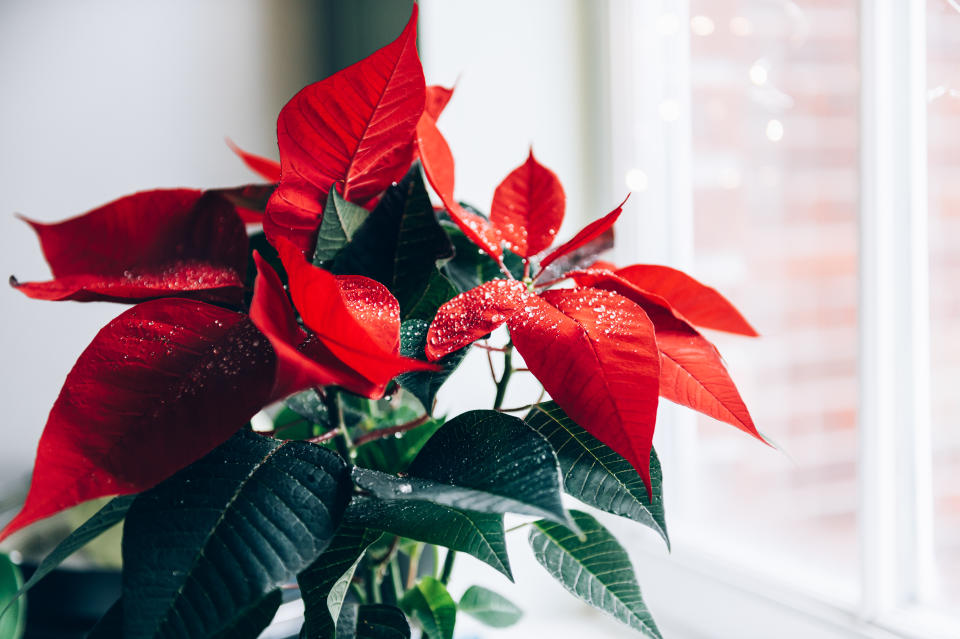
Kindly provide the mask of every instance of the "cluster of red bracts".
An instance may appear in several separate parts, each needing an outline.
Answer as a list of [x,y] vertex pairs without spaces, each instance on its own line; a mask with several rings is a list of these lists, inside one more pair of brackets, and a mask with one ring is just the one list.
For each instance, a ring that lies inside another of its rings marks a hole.
[[[427,178],[452,220],[506,272],[503,245],[524,259],[530,278],[490,281],[445,303],[429,330],[427,355],[432,360],[468,345],[506,322],[514,345],[554,400],[575,420],[630,461],[649,484],[649,460],[658,396],[686,405],[759,436],[715,349],[693,326],[756,334],[724,297],[675,270],[651,266],[559,272],[578,287],[547,290],[536,283],[547,267],[602,236],[621,213],[618,208],[545,256],[563,221],[565,198],[558,178],[531,156],[497,187],[489,220],[466,210],[454,198],[454,159],[435,122],[452,94],[448,88],[426,87],[415,47],[417,6],[401,37],[362,61],[302,90],[283,108],[277,123],[280,164],[233,148],[246,163],[270,182],[236,189],[150,191],[131,195],[59,224],[32,223],[55,279],[48,282],[10,282],[29,297],[49,300],[110,301],[136,304],[101,330],[68,375],[41,437],[30,493],[22,512],[0,533],[0,539],[40,518],[96,497],[138,492],[153,486],[225,441],[265,405],[302,389],[335,386],[366,397],[380,397],[398,373],[434,368],[430,363],[399,356],[400,305],[385,285],[359,275],[335,275],[309,262],[330,189],[368,208],[419,159]],[[260,222],[286,273],[289,295],[278,272],[254,251],[256,277],[252,299],[246,293],[250,252],[245,224]]]

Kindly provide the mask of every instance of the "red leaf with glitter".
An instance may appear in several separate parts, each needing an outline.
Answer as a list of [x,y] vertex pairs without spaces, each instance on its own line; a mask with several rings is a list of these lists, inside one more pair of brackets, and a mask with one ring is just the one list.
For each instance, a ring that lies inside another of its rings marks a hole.
[[524,308],[525,302],[535,296],[527,292],[526,285],[516,280],[496,279],[469,290],[448,301],[440,307],[428,331],[426,348],[425,352],[428,359],[434,361],[473,342],[496,329]]
[[588,288],[548,290],[539,297],[531,297],[523,311],[512,316],[508,323],[513,343],[530,369],[558,405],[576,422],[629,461],[642,477],[651,491],[649,463],[657,411],[660,371],[660,358],[651,321],[639,306],[616,293]]
[[281,111],[278,121],[278,138],[283,176],[268,206],[264,227],[268,238],[274,245],[280,237],[289,239],[304,253],[312,250],[329,190],[339,181],[343,197],[361,205],[376,196],[394,181],[399,181],[408,169],[413,157],[415,129],[424,109],[425,83],[416,48],[417,5],[414,4],[409,23],[397,39],[366,58],[317,83],[308,86],[295,95]]
[[191,300],[169,298],[143,303],[124,312],[100,331],[73,367],[53,408],[40,441],[30,491],[23,509],[1,533],[0,539],[37,520],[95,497],[133,493],[148,489],[225,441],[266,403],[273,378],[274,357],[267,342],[245,315]]
[[559,180],[553,172],[536,161],[531,148],[528,158],[525,163],[511,172],[500,184],[495,191],[490,213],[491,221],[509,245],[512,251],[522,257],[536,255],[551,245],[562,223],[565,209],[565,193]]
[[638,288],[657,295],[667,301],[671,307],[680,312],[690,323],[701,327],[754,337],[759,335],[734,306],[714,288],[704,285],[681,271],[669,267],[657,265],[633,265],[615,271],[617,275]]
[[432,187],[439,197],[451,218],[471,241],[492,257],[495,261],[500,262],[502,257],[501,239],[497,230],[483,217],[464,210],[454,198],[455,172],[453,156],[446,141],[437,128],[435,121],[428,116],[423,116],[417,126],[417,146],[424,171]]
[[694,329],[662,308],[650,308],[647,312],[654,324],[657,342],[661,355],[660,396],[734,426],[763,441],[716,348]]
[[278,183],[281,178],[281,167],[280,163],[274,160],[250,153],[245,151],[236,145],[231,139],[227,138],[226,143],[233,152],[238,155],[247,167],[271,183]]
[[234,206],[219,194],[188,189],[143,191],[121,198],[80,216],[59,223],[47,224],[27,220],[37,234],[55,279],[49,282],[19,283],[12,277],[10,283],[29,296],[47,300],[106,301],[132,302],[166,296],[181,296],[223,303],[237,303],[242,299],[243,275],[246,271],[247,235]]
[[[290,295],[305,324],[323,349],[372,385],[373,391],[358,388],[355,392],[379,398],[391,379],[400,373],[417,370],[436,370],[436,366],[421,361],[400,356],[398,351],[400,322],[399,304],[386,287],[372,279],[360,276],[337,277],[326,271],[309,263],[293,244],[281,239],[278,249],[289,278]],[[344,386],[352,390],[349,380],[344,380]]]
[[454,89],[436,85],[426,86],[426,97],[424,113],[435,121],[437,120],[442,112],[445,108],[452,96]]
[[268,338],[276,353],[277,369],[271,396],[272,401],[307,388],[332,385],[340,386],[363,396],[378,396],[378,387],[351,369],[333,355],[318,341],[309,337],[297,322],[295,314],[279,277],[273,269],[258,253],[253,253],[258,275],[250,311],[251,320]]
[[540,261],[540,269],[545,269],[548,265],[557,259],[566,255],[585,245],[605,232],[616,222],[622,212],[623,207],[630,195],[615,209],[603,217],[587,225],[572,238],[552,251]]

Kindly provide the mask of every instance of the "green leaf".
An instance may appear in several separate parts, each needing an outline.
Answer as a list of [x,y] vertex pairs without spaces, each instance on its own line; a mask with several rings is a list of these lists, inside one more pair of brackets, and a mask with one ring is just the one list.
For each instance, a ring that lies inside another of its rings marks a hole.
[[330,419],[329,410],[317,391],[311,388],[293,395],[285,399],[284,403],[288,408],[313,424],[319,425],[327,429],[332,425]]
[[340,521],[350,491],[345,464],[337,455],[311,443],[275,440],[242,430],[213,452],[137,498],[127,514],[123,544],[124,636],[130,639],[169,637],[209,637],[230,628],[233,622],[271,591],[290,581],[326,549]]
[[123,605],[122,598],[117,600],[97,622],[86,636],[86,639],[123,639]]
[[609,614],[648,637],[660,639],[661,635],[643,600],[627,553],[612,535],[589,514],[572,510],[573,517],[586,539],[580,539],[572,530],[545,520],[534,522],[528,539],[538,562],[569,591],[592,606]]
[[459,610],[470,615],[483,623],[492,627],[501,628],[508,627],[516,623],[523,615],[523,611],[513,603],[501,595],[485,588],[476,585],[468,588],[461,598],[459,605]]
[[350,604],[343,607],[337,625],[336,639],[410,639],[411,634],[409,625],[403,611],[397,607],[381,604]]
[[[504,276],[496,262],[480,249],[452,222],[442,221],[441,225],[449,237],[454,249],[455,256],[443,266],[443,271],[459,292],[465,292],[485,282]],[[504,254],[504,262],[517,279],[522,279],[523,269],[522,258],[505,249]],[[472,212],[480,214],[476,209],[466,206]]]
[[401,607],[412,619],[422,627],[425,635],[431,639],[452,639],[455,625],[457,608],[456,604],[442,583],[435,578],[427,576],[422,578],[415,586],[405,594],[401,602]]
[[356,232],[368,218],[369,212],[363,207],[345,200],[338,192],[336,188],[331,188],[326,202],[322,219],[318,232],[317,241],[313,257],[313,263],[318,266],[334,258],[340,250],[350,242]]
[[332,262],[331,270],[336,273],[358,274],[373,278],[388,287],[400,303],[402,317],[406,317],[411,307],[423,305],[424,288],[432,279],[432,273],[436,272],[436,262],[451,257],[453,252],[446,234],[440,226],[424,186],[419,164],[415,164],[400,183],[388,188],[375,209]]
[[12,562],[8,556],[0,553],[0,601],[10,601],[0,618],[0,639],[18,639],[24,635],[26,616],[26,601],[18,598],[23,588],[23,580],[21,572],[18,566]]
[[[265,628],[272,622],[282,602],[282,591],[278,589],[272,591],[258,601],[239,612],[227,628],[211,637],[211,639],[257,639]],[[123,602],[122,598],[112,605],[87,636],[87,639],[122,639],[123,635]]]
[[[5,602],[3,612],[7,610],[14,602],[75,552],[100,535],[121,521],[125,516],[136,495],[128,495],[113,499],[104,506],[56,546],[41,562],[31,577],[16,593],[13,598],[8,601],[6,596],[0,595],[0,601]],[[0,639],[5,636],[0,633]]]
[[460,291],[435,267],[429,274],[424,285],[404,298],[401,308],[401,319],[405,321],[412,319],[432,320],[441,306],[448,301],[458,295]]
[[447,422],[426,444],[408,469],[411,478],[425,479],[438,483],[428,500],[462,509],[483,512],[510,512],[545,517],[557,522],[572,525],[561,500],[559,468],[555,454],[546,439],[517,417],[491,410],[474,410],[462,414]]
[[[444,423],[443,419],[431,419],[422,425],[394,436],[384,437],[367,442],[356,448],[356,465],[388,473],[398,473],[406,471],[410,464],[426,442]],[[416,414],[410,418],[416,419]]]
[[643,480],[629,462],[574,422],[553,402],[546,402],[533,407],[524,420],[546,438],[557,454],[566,492],[583,502],[604,511],[637,521],[653,529],[663,538],[669,548],[670,544],[665,521],[663,500],[662,471],[655,451],[651,452],[650,470],[653,500],[649,500]]
[[300,636],[304,639],[326,639],[335,635],[335,619],[337,619],[356,566],[369,545],[380,536],[380,532],[345,524],[341,524],[329,546],[312,564],[298,575],[297,579],[305,606],[303,627]]
[[[344,519],[353,525],[365,526],[409,538],[465,552],[490,565],[512,580],[512,575],[506,550],[503,515],[462,511],[439,504],[406,500],[393,500],[361,495],[352,498]],[[365,471],[381,475],[389,480],[403,481],[394,477],[373,471]]]
[[212,639],[257,639],[261,634],[272,622],[282,602],[282,593],[279,588],[270,592],[259,600],[242,611],[228,627],[212,637]]
[[[426,412],[432,412],[435,397],[440,388],[462,361],[469,349],[463,348],[450,354],[436,362],[443,368],[439,372],[417,372],[400,374],[395,381],[402,387],[418,398]],[[425,351],[427,333],[430,325],[429,321],[418,319],[410,319],[402,323],[400,334],[400,351],[401,355],[426,361]]]

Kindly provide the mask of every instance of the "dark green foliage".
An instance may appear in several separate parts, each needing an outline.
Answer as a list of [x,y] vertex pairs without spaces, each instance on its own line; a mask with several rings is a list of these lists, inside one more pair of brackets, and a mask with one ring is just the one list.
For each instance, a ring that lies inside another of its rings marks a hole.
[[368,547],[372,543],[380,536],[379,532],[359,527],[342,524],[327,549],[306,569],[298,575],[297,579],[305,607],[304,615],[305,621],[300,635],[302,639],[324,639],[335,636],[335,619],[340,616],[340,610],[356,564]]
[[[496,262],[474,244],[452,222],[444,221],[442,225],[453,245],[455,254],[452,260],[448,261],[443,268],[444,273],[461,293],[493,279],[505,277]],[[516,279],[521,279],[523,275],[523,267],[522,258],[505,249],[504,254],[504,262]],[[465,205],[472,212],[480,214],[474,209]]]
[[[461,349],[443,358],[437,362],[443,369],[437,372],[421,372],[405,373],[398,376],[396,380],[399,385],[417,397],[426,411],[431,413],[436,395],[442,385],[459,365],[467,353],[467,349]],[[417,319],[410,319],[402,323],[400,335],[400,351],[402,355],[426,361],[425,351],[427,334],[430,322],[425,320]]]
[[[54,548],[41,562],[28,581],[19,588],[14,597],[8,603],[5,593],[0,593],[0,602],[5,602],[1,614],[7,610],[14,602],[75,552],[100,535],[118,523],[122,521],[136,495],[129,495],[116,498],[110,501]],[[6,637],[1,632],[0,637]]]
[[378,604],[348,604],[343,607],[337,625],[336,639],[410,639],[411,634],[409,625],[403,611],[393,606]]
[[314,264],[320,266],[333,259],[352,239],[356,232],[368,218],[369,212],[363,207],[347,201],[333,188],[329,192],[317,238],[313,259]]
[[650,469],[653,500],[649,499],[643,480],[629,462],[575,423],[553,401],[536,405],[525,418],[526,422],[545,437],[556,452],[563,478],[564,489],[567,493],[596,508],[637,521],[654,529],[669,544],[664,515],[662,473],[656,452],[652,450]]
[[130,508],[125,525],[123,549],[124,636],[130,639],[153,637],[210,637],[231,627],[234,621],[271,591],[292,580],[327,548],[340,521],[349,493],[346,465],[336,454],[305,442],[280,442],[243,430],[211,453],[154,488],[138,496]]
[[[442,297],[442,282],[435,278],[437,260],[444,260],[453,256],[453,250],[447,237],[436,218],[421,176],[419,164],[415,164],[400,183],[388,188],[375,209],[336,255],[331,264],[332,272],[364,275],[373,278],[388,287],[400,303],[402,317],[409,317],[412,309],[419,308],[418,316],[425,314],[427,308]],[[424,289],[432,289],[428,295]]]
[[538,562],[569,591],[592,606],[609,614],[648,637],[660,639],[661,635],[644,602],[628,555],[609,531],[587,513],[573,511],[572,515],[582,533],[582,538],[566,527],[543,520],[535,522],[529,534],[529,543]]

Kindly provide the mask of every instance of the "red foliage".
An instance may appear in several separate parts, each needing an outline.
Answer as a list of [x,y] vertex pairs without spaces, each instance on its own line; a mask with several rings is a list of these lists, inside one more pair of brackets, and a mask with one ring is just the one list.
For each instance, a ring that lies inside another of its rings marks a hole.
[[222,303],[238,303],[241,297],[247,258],[247,238],[243,224],[234,206],[219,193],[187,189],[146,191],[126,196],[77,217],[53,225],[26,220],[36,232],[55,279],[48,282],[21,283],[11,277],[11,284],[30,297],[53,300],[133,302],[174,295]]
[[0,534],[0,539],[36,520],[96,497],[133,493],[148,489],[225,441],[266,403],[273,378],[274,357],[267,342],[245,315],[195,301],[180,299],[161,299],[137,305],[120,315],[99,332],[70,372],[52,410],[40,441],[30,491],[24,508]]
[[563,221],[565,206],[565,194],[558,178],[553,172],[536,161],[531,148],[527,161],[508,175],[496,189],[491,207],[490,220],[508,243],[512,251],[522,257],[535,255],[550,246]]
[[408,169],[413,157],[415,128],[425,107],[425,82],[416,49],[417,4],[408,23],[396,40],[364,59],[319,82],[309,85],[294,96],[280,112],[277,129],[282,171],[280,183],[269,202],[263,227],[271,244],[285,237],[304,252],[312,251],[329,189],[337,182],[345,199],[361,204],[377,196],[394,181],[399,181]]

